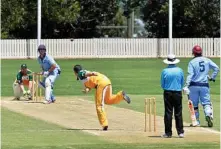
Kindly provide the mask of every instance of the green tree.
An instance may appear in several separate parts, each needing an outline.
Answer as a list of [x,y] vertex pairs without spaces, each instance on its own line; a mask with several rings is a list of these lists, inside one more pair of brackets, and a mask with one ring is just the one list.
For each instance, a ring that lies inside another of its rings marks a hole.
[[76,0],[45,0],[42,7],[43,14],[42,23],[42,33],[44,38],[70,38],[71,34],[75,31],[74,23],[75,24],[80,12],[80,5],[78,1]]
[[[104,22],[100,25],[105,26],[121,26],[125,25],[126,21],[126,19],[123,15],[123,9],[122,11],[119,7],[118,10],[115,16],[112,20],[107,20],[107,22]],[[102,36],[107,35],[109,36],[107,37],[126,37],[126,29],[122,28],[115,28],[107,27],[109,28],[100,29],[100,31],[102,35]]]
[[101,31],[96,27],[99,25],[105,24],[105,22],[109,22],[109,21],[114,19],[118,10],[118,7],[117,0],[83,0],[85,1],[80,1],[81,10],[80,11],[80,15],[75,26],[76,28],[75,37],[82,38],[89,38],[98,37],[102,36]]
[[24,16],[26,12],[24,8],[24,5],[23,0],[2,0],[1,3],[2,4],[1,9],[1,37],[4,38],[13,38],[14,36],[10,34],[11,30],[13,30],[18,27],[22,28],[22,26],[21,26],[25,20],[24,20],[23,16]]
[[[37,38],[37,0],[3,0],[2,3],[2,33],[1,31],[2,38]],[[79,14],[80,8],[78,1],[74,0],[42,0],[42,38],[61,38],[70,37],[70,33],[73,29],[72,25],[75,21]]]
[[[78,0],[42,0],[42,38],[85,38],[100,37],[101,33],[97,26],[98,25],[111,23],[116,24],[118,23],[119,16],[116,15],[118,11],[118,7],[117,0],[86,0],[82,1]],[[37,0],[2,0],[2,33],[1,31],[2,38],[37,38]]]
[[[220,2],[217,0],[197,0],[199,1],[191,0],[173,0],[173,38],[192,37],[202,37],[200,38],[209,37],[219,37],[220,35],[219,29],[220,23],[220,9],[219,11]],[[143,19],[146,23],[146,28],[149,33],[147,37],[168,38],[168,27],[169,23],[168,18],[168,0],[148,0],[142,9],[144,15]]]

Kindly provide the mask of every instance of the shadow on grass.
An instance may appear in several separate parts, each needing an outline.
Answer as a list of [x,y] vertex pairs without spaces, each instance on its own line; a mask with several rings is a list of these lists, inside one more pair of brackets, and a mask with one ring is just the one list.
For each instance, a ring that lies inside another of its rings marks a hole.
[[78,131],[81,130],[79,131],[84,130],[88,130],[101,131],[103,129],[91,128],[67,128],[66,130],[74,131]]
[[203,125],[199,126],[194,126],[196,127],[192,126],[185,126],[183,127],[190,128],[197,128],[201,127],[206,128],[212,128],[207,126],[207,125]]
[[[67,128],[66,130],[78,131],[79,130],[90,130],[97,131],[101,131],[106,132],[101,129],[93,128]],[[107,132],[110,131],[122,131],[125,129],[108,129]]]
[[149,136],[147,137],[154,138],[163,138],[160,136]]

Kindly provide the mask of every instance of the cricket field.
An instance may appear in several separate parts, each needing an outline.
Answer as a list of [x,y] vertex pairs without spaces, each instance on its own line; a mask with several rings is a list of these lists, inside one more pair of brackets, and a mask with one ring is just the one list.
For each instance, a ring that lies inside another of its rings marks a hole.
[[[200,113],[201,127],[193,128],[189,127],[190,121],[186,95],[183,96],[183,111],[185,138],[178,138],[176,133],[175,126],[173,128],[173,138],[167,139],[159,137],[164,133],[164,127],[163,118],[164,108],[162,96],[163,91],[160,86],[160,77],[162,69],[167,66],[162,61],[163,59],[150,59],[80,59],[56,60],[62,70],[61,74],[55,83],[54,92],[56,96],[56,103],[48,105],[28,102],[23,100],[19,101],[13,101],[13,94],[12,85],[14,81],[21,64],[26,63],[29,69],[35,72],[40,72],[40,67],[36,60],[1,60],[1,135],[2,149],[98,149],[178,149],[216,149],[220,148],[220,73],[217,77],[216,82],[210,82],[211,94],[211,99],[213,103],[214,115],[214,127],[208,129],[201,106],[200,107]],[[82,84],[77,81],[73,73],[73,65],[80,64],[86,69],[100,72],[105,74],[111,79],[113,88],[113,93],[123,90],[130,95],[132,100],[131,105],[125,102],[112,106],[105,106],[109,123],[109,131],[103,132],[97,118],[94,100],[94,91],[85,95],[81,93]],[[144,99],[150,97],[156,97],[157,110],[157,132],[144,132]],[[187,66],[190,59],[186,59],[182,58],[178,66],[184,70],[186,79],[187,73]],[[220,66],[220,59],[211,59]]]

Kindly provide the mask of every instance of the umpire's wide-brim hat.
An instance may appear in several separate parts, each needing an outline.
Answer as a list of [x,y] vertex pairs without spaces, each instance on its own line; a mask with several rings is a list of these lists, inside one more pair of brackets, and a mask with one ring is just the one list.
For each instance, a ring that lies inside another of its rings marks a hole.
[[180,60],[176,58],[174,54],[169,54],[167,58],[168,59],[166,59],[162,61],[166,64],[176,64],[180,62]]

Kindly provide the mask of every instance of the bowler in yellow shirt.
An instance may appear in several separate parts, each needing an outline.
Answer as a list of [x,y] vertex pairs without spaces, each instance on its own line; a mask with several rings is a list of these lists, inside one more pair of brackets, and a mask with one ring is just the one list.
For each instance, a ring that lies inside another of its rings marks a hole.
[[119,91],[116,95],[112,94],[112,87],[111,82],[108,77],[105,76],[105,75],[98,72],[94,72],[88,71],[83,69],[81,65],[75,65],[73,69],[74,72],[77,77],[77,80],[79,80],[84,84],[84,88],[82,91],[85,93],[89,92],[92,88],[96,89],[95,98],[96,109],[99,121],[105,132],[108,128],[108,122],[104,108],[104,104],[109,104],[107,105],[116,104],[124,100],[129,104],[131,101],[130,97],[123,91]]

